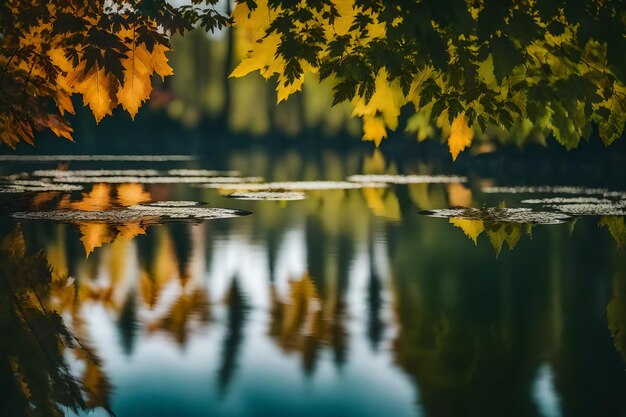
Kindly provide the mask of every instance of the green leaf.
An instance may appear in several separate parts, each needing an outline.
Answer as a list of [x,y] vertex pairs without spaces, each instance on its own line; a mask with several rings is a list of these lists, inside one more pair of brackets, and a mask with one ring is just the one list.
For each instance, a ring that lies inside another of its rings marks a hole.
[[501,83],[504,78],[511,75],[515,67],[524,63],[524,59],[522,54],[515,46],[511,40],[506,37],[500,37],[492,40],[492,53],[494,70],[494,74],[498,83]]

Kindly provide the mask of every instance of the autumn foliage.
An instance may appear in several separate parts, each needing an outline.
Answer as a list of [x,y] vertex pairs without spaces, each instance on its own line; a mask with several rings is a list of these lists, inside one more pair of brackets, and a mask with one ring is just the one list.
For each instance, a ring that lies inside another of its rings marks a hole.
[[36,131],[48,128],[59,137],[71,139],[73,130],[65,116],[75,112],[72,96],[76,94],[82,96],[83,104],[91,109],[97,123],[119,105],[134,118],[139,108],[150,96],[153,75],[164,77],[173,74],[165,54],[170,49],[169,36],[174,33],[182,33],[198,23],[210,30],[223,26],[229,20],[215,11],[212,0],[194,0],[191,5],[176,8],[164,1],[104,0],[77,1],[73,0],[9,0],[0,5],[0,108],[0,140],[13,148],[21,139],[32,144]]
[[32,143],[34,131],[49,128],[58,136],[70,138],[72,130],[64,116],[74,111],[70,97],[77,93],[99,121],[119,105],[133,117],[152,91],[151,77],[172,75],[165,53],[170,49],[169,36],[201,24],[207,31],[233,24],[243,57],[230,76],[238,78],[257,71],[266,79],[276,78],[278,103],[301,89],[308,76],[333,83],[335,103],[350,101],[355,116],[363,119],[363,138],[379,144],[392,131],[403,127],[421,140],[433,135],[435,125],[442,134],[454,159],[488,128],[496,128],[512,141],[521,136],[553,137],[569,150],[595,134],[607,145],[622,135],[626,118],[626,45],[623,0],[576,2],[561,0],[484,1],[456,0],[400,0],[392,2],[353,0],[238,0],[231,17],[215,12],[215,0],[191,0],[191,5],[175,7],[164,0],[91,0],[85,3],[72,0],[10,0],[0,7],[0,89],[0,140],[12,147],[21,139]]
[[283,0],[247,0],[238,2],[234,15],[235,26],[246,34],[249,41],[249,53],[231,75],[238,77],[257,70],[266,78],[277,76],[278,102],[301,88],[307,74],[335,81],[335,103],[350,101],[354,107],[353,115],[363,117],[363,139],[378,143],[399,126],[402,109],[411,114],[406,127],[421,140],[429,136],[434,123],[446,137],[453,158],[473,142],[474,132],[482,133],[489,127],[500,129],[510,138],[532,135],[551,136],[568,149],[576,147],[582,138],[591,138],[594,128],[607,146],[622,134],[626,117],[626,81],[624,5],[622,1],[598,1],[574,2],[561,0],[483,1],[456,0],[416,1],[310,0],[294,3]]

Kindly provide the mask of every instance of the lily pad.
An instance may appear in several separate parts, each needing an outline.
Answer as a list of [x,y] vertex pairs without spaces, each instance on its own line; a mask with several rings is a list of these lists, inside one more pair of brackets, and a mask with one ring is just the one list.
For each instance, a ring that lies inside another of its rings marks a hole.
[[560,224],[572,219],[569,215],[562,213],[557,213],[541,211],[537,211],[527,208],[501,208],[494,207],[490,208],[458,208],[421,211],[420,214],[432,217],[443,218],[458,218],[470,220],[481,220],[499,223],[538,224]]
[[172,208],[183,207],[192,207],[204,205],[205,203],[193,201],[158,201],[154,202],[148,203],[142,205],[143,207],[156,208],[168,207]]
[[302,200],[306,199],[306,194],[299,192],[291,191],[281,192],[261,191],[259,192],[247,192],[233,193],[228,195],[229,198],[244,200],[260,200],[283,201],[289,201]]
[[141,170],[111,170],[99,169],[97,170],[36,170],[31,173],[32,176],[37,177],[68,178],[66,177],[90,177],[119,176],[134,176],[139,177],[156,176],[161,175],[159,171],[151,169]]
[[250,212],[239,210],[220,208],[182,207],[149,207],[138,205],[125,208],[98,211],[68,210],[36,211],[15,213],[11,216],[19,219],[38,220],[45,220],[61,222],[86,223],[124,224],[133,222],[164,223],[171,221],[196,221],[238,217],[250,214]]
[[338,190],[349,189],[372,188],[384,188],[388,186],[383,183],[361,183],[345,181],[296,181],[292,182],[278,182],[256,183],[212,183],[201,186],[207,188],[215,188],[225,190],[248,191],[302,191],[325,190]]
[[353,175],[348,177],[349,181],[357,182],[374,183],[410,184],[427,183],[466,183],[468,178],[460,176],[432,175]]
[[181,176],[166,176],[150,177],[128,176],[103,176],[93,177],[87,176],[85,177],[54,178],[54,182],[71,183],[111,183],[115,184],[126,183],[155,184],[190,184],[231,183],[242,183],[259,182],[264,179],[260,177],[206,177],[202,176],[198,177],[192,176],[187,177]]
[[192,161],[196,159],[194,156],[186,155],[18,155],[13,154],[9,155],[0,155],[0,161],[31,162],[47,162],[70,161],[113,161],[149,162],[187,161]]
[[553,197],[555,198],[533,199],[522,200],[522,203],[527,204],[553,205],[570,204],[602,204],[611,203],[611,201],[606,199],[601,199],[594,197]]
[[0,184],[0,193],[17,193],[40,192],[47,192],[51,191],[64,192],[68,192],[81,190],[84,188],[78,185],[58,184],[40,181],[24,180],[15,180],[13,181],[8,181],[4,184]]
[[602,188],[591,188],[571,186],[514,186],[512,187],[486,187],[480,190],[484,193],[493,194],[559,194],[582,195],[602,195],[609,190]]
[[574,204],[556,205],[551,207],[561,212],[576,216],[626,216],[626,203],[602,203],[598,204]]
[[167,171],[167,174],[173,176],[220,176],[235,177],[240,175],[240,172],[232,170],[228,171],[223,171],[200,169],[174,169]]

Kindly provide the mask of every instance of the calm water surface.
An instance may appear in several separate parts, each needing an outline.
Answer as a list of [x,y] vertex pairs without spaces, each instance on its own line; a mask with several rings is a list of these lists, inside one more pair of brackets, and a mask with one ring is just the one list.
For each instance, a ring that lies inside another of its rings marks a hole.
[[[106,408],[121,416],[626,416],[626,255],[619,247],[621,217],[583,217],[558,225],[501,225],[484,225],[474,244],[477,224],[423,216],[419,211],[456,206],[519,206],[528,195],[482,193],[494,180],[470,176],[468,183],[391,185],[387,188],[311,191],[303,201],[246,201],[227,198],[222,191],[185,184],[85,184],[84,191],[0,194],[3,292],[0,383],[4,416],[29,407],[38,415],[52,415],[55,403],[67,415],[107,415]],[[133,222],[121,224],[19,220],[9,217],[14,211],[61,209],[99,210],[163,200],[190,200],[252,212],[249,216],[200,222]],[[294,153],[270,163],[259,156],[233,155],[218,169],[232,169],[271,180],[342,180],[352,174],[439,173],[434,169],[416,164],[400,169],[375,159],[329,155],[311,162]],[[63,169],[124,169],[217,168],[192,161],[148,162],[76,161],[63,164]],[[2,174],[58,167],[56,162],[23,163],[3,163]],[[75,395],[84,397],[92,412],[67,408]],[[53,310],[60,313],[69,335],[50,322]],[[39,250],[50,264],[49,282],[30,283],[46,273]],[[79,394],[60,376],[65,368],[73,377]]]

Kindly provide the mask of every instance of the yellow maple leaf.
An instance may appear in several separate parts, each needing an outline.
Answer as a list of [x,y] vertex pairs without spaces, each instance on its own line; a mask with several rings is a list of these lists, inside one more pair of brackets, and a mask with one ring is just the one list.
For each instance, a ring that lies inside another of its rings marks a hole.
[[144,44],[140,44],[132,43],[130,51],[127,52],[126,59],[122,60],[122,64],[124,68],[124,81],[117,93],[117,98],[124,109],[127,110],[133,120],[142,104],[142,103],[148,99],[152,88],[150,77],[152,72],[151,64],[152,58],[151,54],[147,51]]
[[269,79],[273,74],[281,73],[285,66],[284,59],[276,56],[277,49],[281,39],[279,34],[274,33],[253,44],[252,48],[241,62],[233,71],[229,76],[237,78],[242,77],[254,71],[258,70],[264,78]]
[[363,140],[373,140],[378,147],[382,139],[387,137],[387,128],[394,130],[398,127],[398,121],[401,108],[407,101],[400,87],[396,81],[389,82],[386,69],[382,68],[376,78],[375,83],[375,90],[370,100],[366,101],[364,97],[356,97],[352,102],[354,107],[352,115],[363,117]]
[[473,240],[474,243],[477,244],[477,239],[480,234],[484,231],[484,224],[482,220],[474,220],[458,218],[452,218],[448,221],[453,225],[462,229],[466,236]]
[[358,97],[353,100],[354,109],[353,116],[368,116],[381,115],[386,127],[393,130],[397,128],[398,124],[398,118],[400,114],[401,108],[407,101],[403,93],[401,88],[396,81],[389,82],[386,69],[383,67],[377,76],[375,82],[375,89],[371,98],[367,103],[364,97]]
[[[89,106],[98,124],[106,115],[111,115],[113,110],[117,104],[116,98],[117,85],[111,73],[105,73],[105,68],[100,68],[97,62],[83,78],[77,87],[78,92],[83,95],[83,102],[85,106]],[[75,73],[83,73],[82,69],[77,69]],[[74,75],[70,80],[76,79]],[[80,66],[84,69],[84,64]]]
[[387,133],[384,122],[381,118],[373,116],[363,116],[363,140],[374,141],[376,146],[379,146],[383,138],[387,138]]
[[168,60],[165,54],[169,49],[162,45],[158,44],[155,45],[151,54],[150,55],[151,59],[150,60],[151,70],[157,74],[163,79],[165,76],[169,76],[174,74],[172,67],[168,64]]
[[471,145],[474,136],[474,132],[468,125],[464,114],[459,114],[454,120],[451,126],[450,135],[448,139],[448,145],[453,159],[454,161],[462,150]]
[[75,114],[74,106],[71,100],[71,96],[73,89],[69,83],[66,74],[70,73],[73,69],[71,62],[66,57],[63,50],[60,48],[53,48],[47,53],[54,65],[58,67],[61,71],[56,78],[56,87],[57,93],[55,98],[60,114],[63,115],[67,112],[71,114]]
[[250,10],[246,2],[237,2],[232,15],[236,29],[235,33],[236,39],[236,46],[235,50],[238,57],[244,57],[253,47],[256,42],[265,36],[265,32],[270,23],[270,13],[268,9],[266,0],[257,0],[255,10]]

